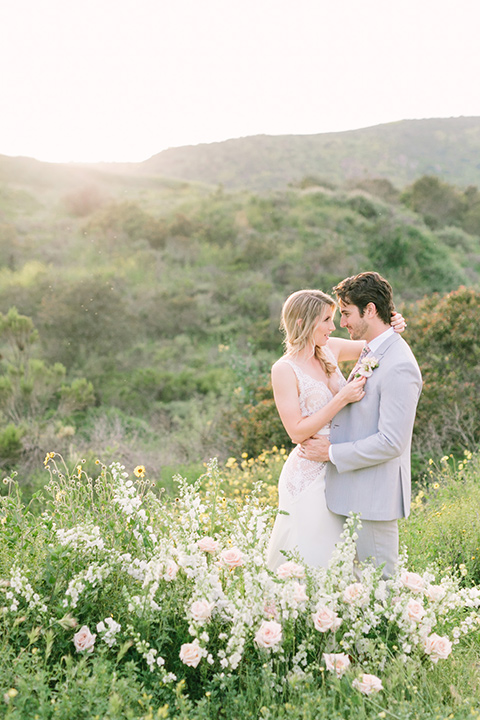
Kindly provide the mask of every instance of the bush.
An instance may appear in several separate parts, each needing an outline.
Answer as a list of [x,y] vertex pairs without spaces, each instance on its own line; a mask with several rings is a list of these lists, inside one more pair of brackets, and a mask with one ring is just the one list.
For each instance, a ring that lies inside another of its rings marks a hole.
[[4,428],[0,430],[0,466],[3,470],[8,472],[11,468],[20,458],[22,451],[22,437],[24,433],[24,429],[11,423]]
[[417,412],[414,434],[414,450],[426,460],[431,456],[438,457],[451,452],[461,454],[465,448],[472,450],[480,443],[480,346],[478,342],[478,318],[480,314],[480,292],[463,287],[442,297],[436,294],[419,302],[409,310],[404,310],[409,322],[406,336],[417,358],[423,375],[424,385]]

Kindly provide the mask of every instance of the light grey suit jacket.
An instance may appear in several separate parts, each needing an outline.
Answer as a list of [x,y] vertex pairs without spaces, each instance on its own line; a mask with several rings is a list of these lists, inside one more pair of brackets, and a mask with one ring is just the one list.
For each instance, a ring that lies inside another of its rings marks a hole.
[[411,474],[410,459],[411,441],[416,409],[422,386],[421,374],[417,363],[408,345],[397,333],[387,338],[374,354],[379,364],[365,384],[366,395],[361,401],[347,405],[333,418],[330,437],[335,465],[327,462],[326,475],[326,498],[328,507],[332,512],[346,516],[349,512],[360,513],[365,520],[390,520],[409,515],[411,496]]

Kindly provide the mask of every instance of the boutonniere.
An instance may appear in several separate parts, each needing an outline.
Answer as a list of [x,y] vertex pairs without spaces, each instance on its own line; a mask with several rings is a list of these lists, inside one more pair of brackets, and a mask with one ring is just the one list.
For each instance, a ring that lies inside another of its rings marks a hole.
[[373,357],[366,357],[361,360],[357,369],[354,375],[355,378],[362,377],[369,378],[373,372],[379,365],[377,358]]

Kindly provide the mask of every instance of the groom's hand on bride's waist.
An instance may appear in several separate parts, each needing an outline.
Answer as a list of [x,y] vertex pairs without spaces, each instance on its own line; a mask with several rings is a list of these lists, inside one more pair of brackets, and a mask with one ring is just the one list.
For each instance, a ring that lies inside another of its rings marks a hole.
[[331,444],[327,436],[311,437],[305,441],[300,445],[299,452],[300,457],[310,460],[320,462],[324,462],[329,460],[329,453],[328,451]]

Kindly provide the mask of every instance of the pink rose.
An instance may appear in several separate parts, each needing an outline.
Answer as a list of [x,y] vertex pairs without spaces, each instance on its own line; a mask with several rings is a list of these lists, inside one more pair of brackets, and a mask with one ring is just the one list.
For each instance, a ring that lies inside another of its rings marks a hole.
[[343,593],[343,598],[346,603],[351,604],[357,604],[361,605],[365,603],[367,599],[366,589],[362,583],[356,582],[346,587]]
[[219,543],[211,537],[205,536],[199,540],[197,544],[200,550],[207,553],[215,553],[219,547]]
[[233,547],[222,551],[221,555],[221,559],[224,564],[230,568],[234,568],[243,565],[243,555],[240,549]]
[[424,617],[425,611],[423,605],[419,602],[413,599],[410,599],[407,604],[405,610],[406,616],[411,620],[418,623]]
[[323,657],[325,661],[326,667],[329,671],[335,672],[338,678],[342,677],[350,665],[350,660],[348,656],[344,653],[323,653]]
[[316,613],[312,614],[313,622],[316,630],[323,633],[330,630],[334,631],[339,627],[342,622],[342,619],[338,617],[337,613],[329,608],[324,606],[321,606]]
[[167,581],[172,581],[176,576],[179,568],[175,561],[171,559],[167,561],[166,569],[163,578]]
[[305,590],[305,586],[295,581],[294,586],[293,598],[296,603],[300,604],[308,601],[309,597],[307,595]]
[[274,600],[271,600],[264,603],[264,613],[268,616],[272,618],[276,618],[278,613],[277,614],[277,610],[276,605]]
[[425,582],[422,577],[418,574],[413,572],[403,571],[401,574],[401,581],[405,587],[415,592],[421,592],[425,587]]
[[438,602],[443,599],[446,593],[445,589],[441,586],[437,585],[428,585],[425,590],[425,594],[429,600],[434,602]]
[[446,637],[440,636],[434,632],[433,634],[427,637],[425,641],[425,651],[430,657],[433,663],[437,663],[439,659],[446,659],[452,650],[452,642]]
[[354,688],[367,695],[369,695],[378,692],[384,688],[381,681],[377,676],[370,674],[365,674],[361,675],[357,678],[353,680],[352,685]]
[[305,570],[303,566],[299,564],[292,561],[287,561],[279,566],[276,571],[279,578],[284,579],[295,577],[300,579],[305,577]]
[[203,623],[211,617],[212,610],[214,606],[213,602],[211,603],[204,599],[193,602],[190,608],[191,613],[193,618],[196,622]]
[[259,647],[266,648],[271,648],[280,643],[282,639],[282,626],[274,620],[263,621],[255,636],[255,641]]
[[182,644],[179,655],[182,662],[188,666],[196,668],[198,665],[202,657],[202,651],[199,645],[198,640],[194,640],[192,643],[188,643]]
[[74,634],[73,641],[77,652],[81,652],[85,651],[91,653],[94,647],[96,636],[96,634],[92,634],[87,626],[83,626],[78,632]]

